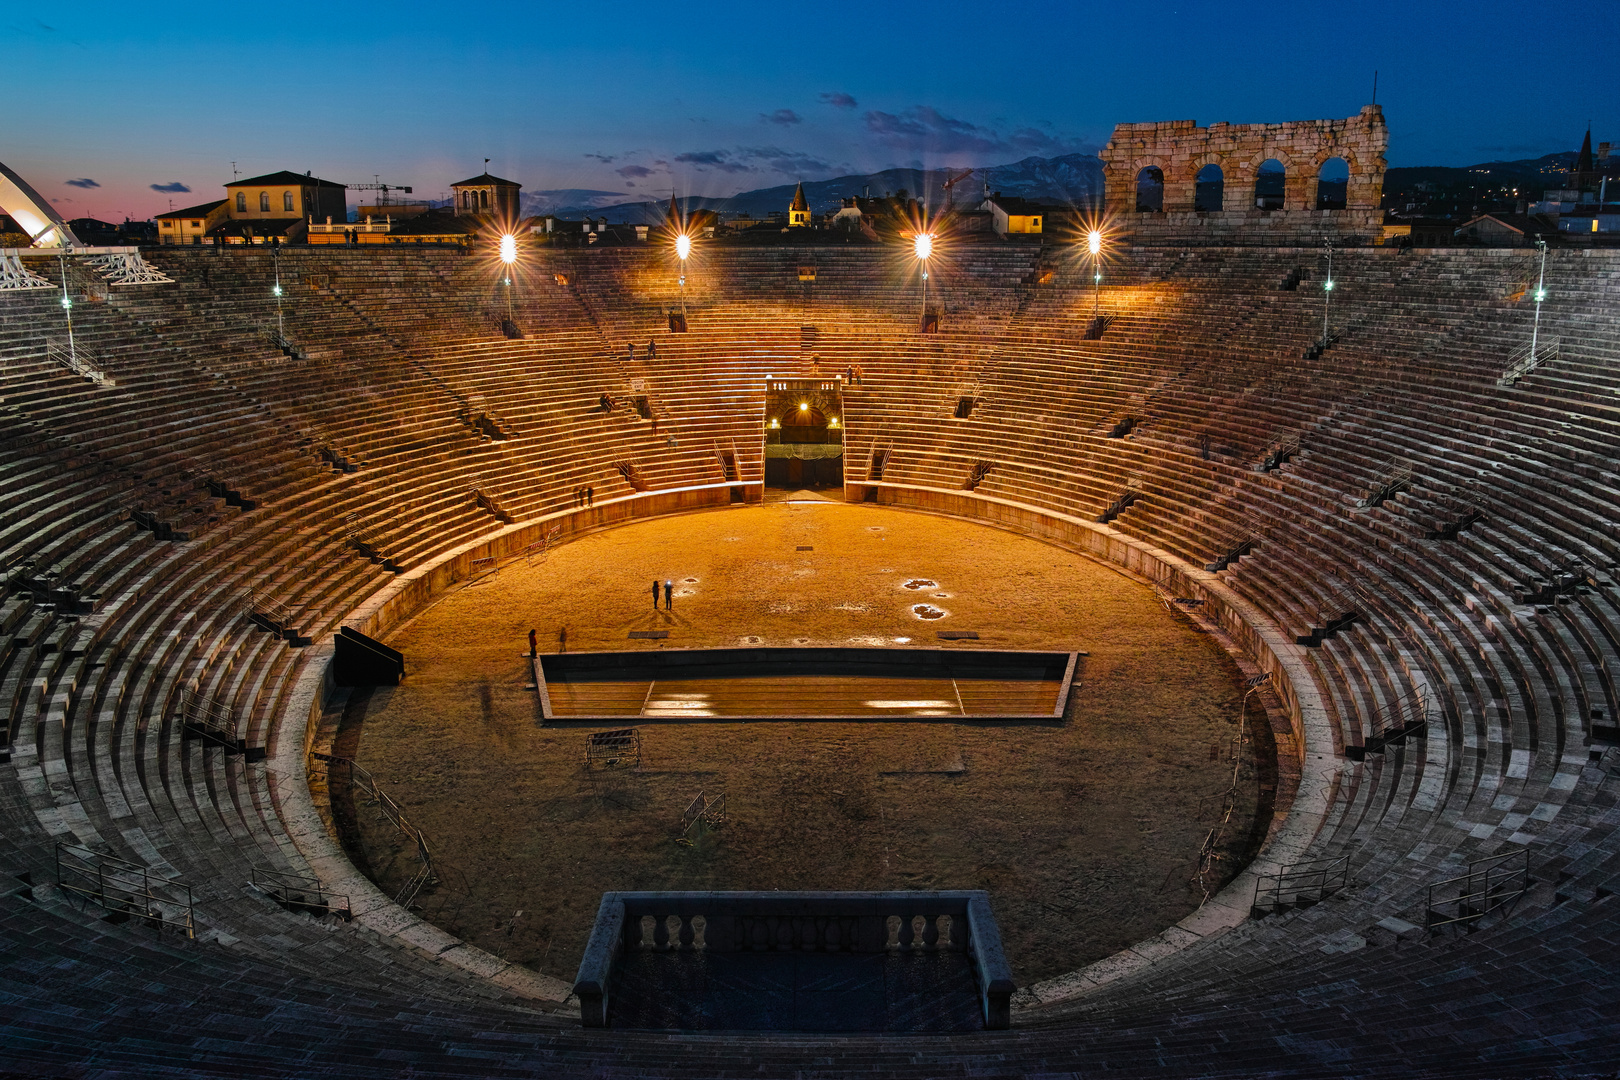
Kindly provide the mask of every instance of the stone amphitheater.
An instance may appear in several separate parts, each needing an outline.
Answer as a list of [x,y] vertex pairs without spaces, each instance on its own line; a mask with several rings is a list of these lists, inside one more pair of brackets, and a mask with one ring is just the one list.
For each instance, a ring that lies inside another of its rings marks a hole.
[[[104,376],[92,381],[52,361],[63,315],[52,289],[0,296],[4,757],[0,767],[0,1076],[719,1077],[1610,1075],[1620,1066],[1616,710],[1620,554],[1614,498],[1620,441],[1620,257],[1610,251],[1553,250],[1539,332],[1558,341],[1556,356],[1505,384],[1503,370],[1530,333],[1536,265],[1524,251],[1350,249],[1335,253],[1332,333],[1324,346],[1320,251],[1282,247],[1121,246],[1110,255],[1096,336],[1090,266],[1053,247],[975,245],[935,258],[938,333],[918,334],[916,279],[881,247],[712,247],[694,257],[686,292],[689,332],[668,333],[668,307],[682,302],[666,254],[651,248],[527,252],[513,300],[521,341],[499,332],[506,298],[480,257],[422,249],[156,250],[147,258],[174,283],[112,287],[79,262],[29,259],[29,268],[75,296],[75,338]],[[761,498],[766,378],[827,378],[858,364],[865,378],[845,389],[844,498],[977,521],[1067,545],[1141,576],[1227,634],[1271,685],[1288,722],[1278,749],[1298,778],[1290,812],[1249,869],[1191,916],[1115,956],[1015,995],[1011,1031],[909,1036],[678,1033],[583,1028],[568,986],[461,943],[359,881],[314,810],[327,773],[308,753],[344,702],[329,673],[340,626],[383,637],[439,593],[490,565],[615,524]],[[144,910],[108,913],[67,884],[141,874]],[[597,408],[601,394],[646,397],[646,414]],[[267,345],[279,273],[284,349]],[[353,918],[321,913],[342,881]]]

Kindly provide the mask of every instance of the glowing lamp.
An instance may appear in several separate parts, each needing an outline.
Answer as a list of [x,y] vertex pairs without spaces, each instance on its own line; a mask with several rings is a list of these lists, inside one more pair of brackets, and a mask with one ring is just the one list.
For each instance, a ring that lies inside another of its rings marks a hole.
[[514,264],[516,257],[516,240],[514,235],[506,234],[501,236],[499,243],[499,255],[502,262],[508,265]]
[[70,309],[72,305],[71,299],[64,293],[60,300],[61,306],[65,309]]
[[1097,230],[1091,230],[1088,235],[1087,241],[1089,253],[1094,256],[1100,253],[1102,238],[1102,234]]
[[799,406],[799,410],[802,412],[807,411],[809,407],[807,403],[801,403]]
[[1543,289],[1538,289],[1535,294],[1535,299],[1537,303],[1544,301],[1546,296],[1546,291]]
[[675,239],[675,248],[678,258],[684,261],[689,257],[691,250],[691,238],[684,234],[679,234]]
[[933,248],[933,238],[931,234],[921,233],[914,238],[914,251],[916,258],[923,261],[931,256]]
[[1325,291],[1332,291],[1336,285],[1332,279],[1327,279],[1324,283],[1324,287]]
[[283,292],[282,288],[279,283],[273,286],[273,295],[279,298]]

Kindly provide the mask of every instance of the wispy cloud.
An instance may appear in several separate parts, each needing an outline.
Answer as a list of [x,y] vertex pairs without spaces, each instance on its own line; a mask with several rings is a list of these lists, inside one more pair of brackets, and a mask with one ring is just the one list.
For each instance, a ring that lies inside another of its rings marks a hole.
[[930,106],[917,106],[897,114],[874,110],[865,113],[864,120],[867,131],[885,146],[896,149],[925,149],[938,153],[968,153],[979,154],[1002,153],[1049,154],[1072,152],[1089,148],[1083,141],[1053,135],[1034,127],[1022,127],[1006,133],[944,114]]
[[767,146],[738,148],[735,152],[739,158],[756,163],[765,169],[789,175],[823,174],[832,171],[834,167],[831,162],[805,153]]
[[802,122],[802,118],[791,109],[782,108],[770,113],[759,113],[759,122],[784,126],[796,125]]
[[192,190],[188,186],[180,182],[173,182],[165,184],[153,184],[149,185],[150,189],[156,192],[163,193],[188,193]]
[[723,150],[691,152],[679,154],[674,157],[675,162],[692,165],[700,171],[712,169],[727,173],[742,173],[754,171],[751,166],[732,160],[730,152]]
[[613,170],[620,176],[628,180],[634,178],[644,178],[653,174],[655,170],[644,166],[631,164]]
[[857,101],[853,96],[842,92],[824,92],[819,95],[819,100],[823,103],[839,109],[852,109],[856,107]]
[[605,164],[610,164],[616,160],[616,156],[599,154],[600,153],[585,153],[583,157],[597,160]]
[[96,180],[89,178],[78,178],[64,181],[66,185],[84,189],[93,189],[101,186]]

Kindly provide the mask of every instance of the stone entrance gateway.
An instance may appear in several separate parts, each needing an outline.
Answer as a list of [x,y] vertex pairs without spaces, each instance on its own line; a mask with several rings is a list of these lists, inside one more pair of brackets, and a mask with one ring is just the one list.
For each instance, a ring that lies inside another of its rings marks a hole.
[[[1119,124],[1100,155],[1104,165],[1107,207],[1115,228],[1140,243],[1247,245],[1313,244],[1367,245],[1379,236],[1382,217],[1380,206],[1388,133],[1380,106],[1368,104],[1354,118],[1266,124],[1216,124],[1201,128],[1192,120]],[[1163,185],[1148,198],[1138,198],[1144,172]],[[1209,184],[1218,175],[1221,189],[1219,209],[1210,200]],[[1280,201],[1273,190],[1278,167],[1282,175]],[[1321,199],[1325,165],[1331,193]],[[1337,167],[1335,158],[1348,169],[1348,181]]]
[[843,486],[843,416],[840,381],[822,379],[772,379],[767,382],[763,425],[764,433],[765,486],[794,489]]

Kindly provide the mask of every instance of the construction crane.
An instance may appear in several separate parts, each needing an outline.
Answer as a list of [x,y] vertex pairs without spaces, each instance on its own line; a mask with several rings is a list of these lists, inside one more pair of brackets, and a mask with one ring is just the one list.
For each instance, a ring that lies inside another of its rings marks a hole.
[[947,205],[954,205],[953,189],[959,184],[973,176],[974,170],[968,170],[955,177],[946,179],[943,184],[943,189],[946,195],[947,201]]
[[378,174],[374,174],[374,182],[348,185],[349,190],[373,190],[379,192],[376,205],[381,206],[392,205],[388,194],[392,191],[408,194],[413,193],[413,188],[409,186],[390,185],[378,182]]

